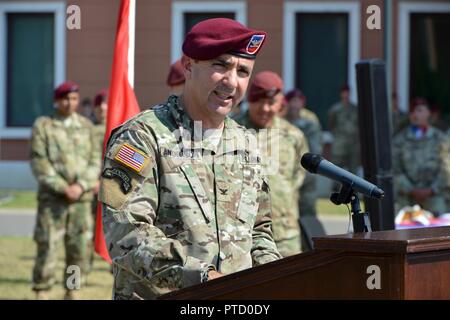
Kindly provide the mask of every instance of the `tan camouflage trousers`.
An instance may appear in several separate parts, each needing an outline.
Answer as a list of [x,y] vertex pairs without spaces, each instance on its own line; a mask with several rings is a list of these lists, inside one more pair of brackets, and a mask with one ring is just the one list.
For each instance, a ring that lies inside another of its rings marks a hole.
[[316,187],[316,178],[314,175],[307,173],[303,184],[300,189],[299,204],[300,217],[311,216],[317,216],[316,209],[317,192]]
[[[63,242],[65,247],[65,258],[64,281],[63,286],[66,287],[68,277],[75,273],[69,271],[79,267],[81,277],[80,282],[88,267],[88,244],[92,239],[92,223],[91,202],[88,201],[68,204],[64,201],[57,201],[51,203],[39,202],[38,211],[34,235],[34,240],[37,245],[37,254],[33,271],[33,290],[48,290],[55,284],[55,274],[57,263],[57,250],[60,243]],[[74,265],[75,267],[67,268]]]

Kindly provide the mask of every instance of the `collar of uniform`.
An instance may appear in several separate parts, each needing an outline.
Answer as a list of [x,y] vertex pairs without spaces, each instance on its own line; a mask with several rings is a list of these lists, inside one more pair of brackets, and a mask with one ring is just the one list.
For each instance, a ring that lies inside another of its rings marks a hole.
[[68,120],[70,121],[70,125],[67,127],[75,127],[79,128],[82,127],[81,121],[80,117],[82,117],[75,112],[68,117],[62,117],[56,113],[55,113],[53,118],[56,120],[58,125],[65,126],[64,122]]
[[435,135],[436,133],[435,127],[429,126],[426,131],[421,138],[418,139],[412,129],[412,125],[411,124],[408,128],[407,133],[407,138],[413,140],[419,140],[428,139]]

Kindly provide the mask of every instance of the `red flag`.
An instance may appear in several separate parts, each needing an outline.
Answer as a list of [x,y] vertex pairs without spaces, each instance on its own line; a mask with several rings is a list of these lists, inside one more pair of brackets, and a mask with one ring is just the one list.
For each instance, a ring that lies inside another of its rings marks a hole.
[[[108,108],[106,122],[106,130],[103,149],[103,155],[105,151],[106,144],[113,129],[140,112],[140,109],[132,87],[130,83],[134,80],[129,78],[129,71],[133,71],[134,66],[132,62],[134,53],[134,41],[133,34],[130,38],[130,30],[134,34],[134,18],[135,0],[121,0],[118,23],[116,34],[114,57],[113,61],[108,100]],[[103,231],[101,203],[99,202],[97,208],[96,226],[95,235],[95,250],[102,258],[111,263],[104,237]]]

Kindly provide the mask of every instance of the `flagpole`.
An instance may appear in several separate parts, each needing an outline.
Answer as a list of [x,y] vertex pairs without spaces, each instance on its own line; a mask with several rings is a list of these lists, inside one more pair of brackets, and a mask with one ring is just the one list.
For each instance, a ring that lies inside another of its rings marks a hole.
[[136,0],[130,0],[129,17],[129,35],[128,58],[128,80],[130,84],[131,87],[134,88],[134,81],[135,47],[135,16],[136,4]]

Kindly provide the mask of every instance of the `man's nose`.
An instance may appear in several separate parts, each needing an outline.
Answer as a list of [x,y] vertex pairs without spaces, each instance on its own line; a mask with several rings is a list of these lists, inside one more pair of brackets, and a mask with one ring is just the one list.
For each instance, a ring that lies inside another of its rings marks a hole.
[[233,68],[227,72],[226,77],[224,81],[224,85],[225,83],[227,87],[233,90],[238,87],[238,79],[237,70]]

